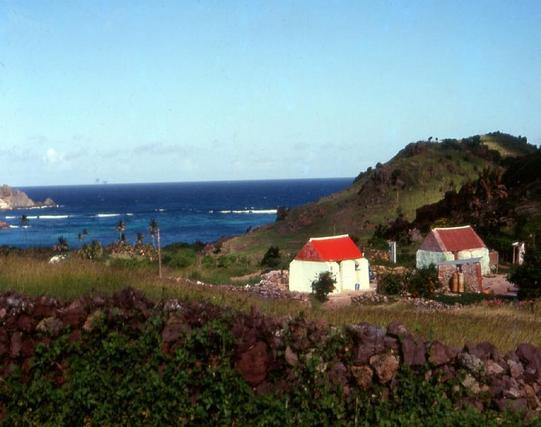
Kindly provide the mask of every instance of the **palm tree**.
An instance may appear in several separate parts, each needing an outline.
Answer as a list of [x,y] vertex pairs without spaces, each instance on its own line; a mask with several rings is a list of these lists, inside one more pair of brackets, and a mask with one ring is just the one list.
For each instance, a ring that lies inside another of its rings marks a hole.
[[158,268],[159,276],[161,279],[162,275],[162,264],[161,255],[160,234],[160,230],[158,222],[154,219],[152,219],[149,224],[149,231],[154,241],[155,238],[155,240],[158,253]]
[[69,249],[69,245],[67,240],[62,236],[60,236],[57,241],[56,250],[60,252],[67,252]]
[[138,232],[136,236],[136,245],[142,245],[144,241],[144,234],[142,232]]
[[26,244],[27,242],[27,233],[26,229],[28,228],[29,224],[29,220],[27,216],[28,215],[23,214],[20,219],[20,225],[24,230],[24,239]]
[[29,224],[29,220],[27,216],[23,214],[20,219],[20,224],[23,228],[28,226]]
[[121,242],[125,241],[125,237],[123,238],[126,227],[124,221],[121,220],[117,223],[116,228],[116,229],[119,234],[119,241]]

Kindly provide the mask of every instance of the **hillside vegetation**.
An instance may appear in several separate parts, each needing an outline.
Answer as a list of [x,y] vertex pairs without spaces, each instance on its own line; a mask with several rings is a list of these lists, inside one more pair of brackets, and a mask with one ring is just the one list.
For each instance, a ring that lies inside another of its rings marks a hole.
[[418,208],[441,201],[447,192],[460,190],[464,184],[476,180],[485,169],[503,170],[506,159],[530,155],[537,152],[536,147],[527,143],[526,138],[496,132],[490,134],[462,139],[428,140],[409,144],[385,164],[378,163],[375,168],[370,167],[359,175],[348,189],[321,199],[314,203],[290,210],[284,218],[274,224],[262,227],[244,235],[230,239],[224,245],[224,249],[259,258],[270,245],[278,246],[291,256],[312,236],[346,233],[365,241],[372,236],[378,225],[389,223],[399,215],[409,221],[414,219]]

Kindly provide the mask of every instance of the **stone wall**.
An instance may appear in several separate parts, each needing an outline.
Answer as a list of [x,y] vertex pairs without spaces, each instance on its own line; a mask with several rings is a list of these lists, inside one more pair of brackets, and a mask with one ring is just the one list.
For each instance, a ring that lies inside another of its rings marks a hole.
[[[467,264],[462,265],[462,270],[464,274],[465,288],[465,292],[474,292],[479,293],[483,291],[483,277],[481,271],[481,267],[479,263]],[[450,285],[452,277],[457,268],[455,265],[450,265],[440,264],[438,267],[438,272],[439,280],[446,289],[450,289]]]
[[[37,345],[51,346],[56,338],[63,335],[74,341],[90,339],[99,319],[121,322],[135,334],[140,334],[146,323],[157,316],[164,318],[161,334],[163,352],[167,355],[182,345],[184,334],[214,319],[228,319],[235,345],[231,363],[243,379],[260,393],[275,392],[282,387],[295,387],[288,379],[313,357],[316,352],[332,341],[334,350],[321,367],[320,373],[347,395],[355,388],[373,390],[384,394],[381,389],[391,391],[396,387],[400,368],[407,367],[417,372],[420,378],[437,383],[455,384],[457,392],[450,396],[459,408],[467,404],[479,410],[488,409],[523,411],[534,417],[541,409],[541,348],[529,343],[520,344],[516,350],[503,354],[493,345],[487,342],[466,345],[462,348],[455,348],[438,341],[425,339],[411,333],[401,323],[393,322],[387,327],[379,327],[364,323],[351,325],[341,329],[332,328],[321,322],[310,322],[301,318],[277,319],[264,316],[254,311],[246,314],[233,312],[210,304],[171,300],[156,305],[134,290],[126,289],[109,297],[96,296],[80,298],[66,303],[47,297],[30,298],[15,294],[0,294],[0,379],[5,378],[19,366],[24,374],[32,369],[32,356]],[[62,388],[69,367],[59,366],[58,371],[48,373],[57,386]],[[2,412],[0,401],[0,424]]]

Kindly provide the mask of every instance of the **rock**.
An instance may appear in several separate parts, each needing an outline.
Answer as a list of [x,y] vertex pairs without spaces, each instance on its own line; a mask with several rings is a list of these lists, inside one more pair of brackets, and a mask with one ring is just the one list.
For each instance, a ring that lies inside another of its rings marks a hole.
[[27,337],[23,337],[21,344],[21,354],[22,356],[27,358],[31,356],[32,356],[34,349],[34,344],[31,338]]
[[8,333],[5,329],[0,329],[0,357],[8,354],[10,350],[10,341]]
[[397,321],[393,321],[388,325],[387,330],[387,334],[398,338],[401,336],[409,334],[409,333],[406,327],[401,323]]
[[86,317],[86,312],[80,300],[74,300],[67,308],[57,311],[63,321],[67,324],[74,328],[78,327],[83,321]]
[[370,357],[385,350],[385,329],[365,323],[353,325],[347,326],[347,331],[352,335],[356,344],[356,347],[354,351],[354,359],[356,364],[363,364],[369,361]]
[[55,317],[48,317],[43,319],[37,324],[36,329],[38,331],[47,334],[51,336],[55,336],[59,335],[64,326],[63,322],[59,319]]
[[347,375],[348,371],[344,364],[341,362],[335,362],[330,368],[327,373],[330,382],[334,385],[343,387],[347,385],[348,381]]
[[483,362],[477,357],[468,353],[462,353],[458,354],[458,359],[461,365],[462,366],[471,372],[478,373],[476,372],[481,372],[484,366]]
[[290,366],[294,367],[298,365],[298,357],[296,353],[288,346],[287,347],[285,351],[285,357],[286,361]]
[[27,194],[17,189],[12,188],[4,184],[0,189],[0,210],[26,208],[42,207],[43,206],[48,207],[57,206],[52,199],[48,198],[43,202],[36,202],[29,198]]
[[471,354],[483,361],[485,361],[497,355],[497,351],[496,347],[492,344],[488,342],[482,342],[474,345],[470,344],[465,345],[466,351]]
[[12,334],[10,342],[10,357],[15,358],[19,357],[21,351],[22,343],[22,333],[20,332],[16,332]]
[[470,392],[474,394],[478,394],[481,390],[479,384],[475,378],[470,374],[467,374],[461,382],[464,388],[465,388]]
[[524,369],[522,364],[518,361],[515,361],[511,359],[507,360],[507,365],[508,364],[511,377],[515,378],[519,378],[524,373]]
[[385,384],[392,380],[398,370],[399,366],[399,361],[397,357],[391,354],[378,354],[370,357],[370,365],[374,370],[380,383]]
[[430,346],[428,350],[428,362],[434,366],[438,366],[446,364],[450,362],[454,356],[453,352],[449,347],[438,341],[433,341]]
[[191,329],[182,317],[174,314],[172,314],[167,321],[163,330],[162,331],[162,340],[166,343],[170,343],[176,341],[187,332]]
[[538,378],[541,378],[541,353],[538,348],[533,345],[529,343],[521,343],[517,348],[516,354],[523,363],[526,371],[530,369],[532,373],[536,373]]
[[505,412],[522,413],[526,412],[527,408],[527,399],[508,399],[504,398],[496,400],[496,404],[500,412]]
[[425,345],[423,341],[420,337],[411,335],[403,335],[400,339],[401,348],[402,352],[403,362],[406,366],[423,366],[426,362],[426,350]]
[[84,323],[82,328],[85,332],[89,333],[93,331],[95,327],[99,322],[105,318],[105,315],[101,309],[98,309],[88,316]]
[[239,356],[235,364],[235,368],[246,382],[255,387],[264,381],[266,377],[269,363],[269,360],[267,350],[267,346],[263,341],[258,341],[253,347]]
[[361,366],[351,366],[351,372],[357,384],[360,388],[365,390],[369,388],[372,384],[373,376],[373,370],[368,366],[365,365]]
[[34,328],[35,324],[33,320],[29,315],[25,314],[22,314],[18,317],[17,322],[17,328],[22,331],[28,333],[32,332]]
[[486,375],[499,375],[505,372],[505,369],[500,365],[496,362],[492,360],[487,360],[485,363],[485,371]]

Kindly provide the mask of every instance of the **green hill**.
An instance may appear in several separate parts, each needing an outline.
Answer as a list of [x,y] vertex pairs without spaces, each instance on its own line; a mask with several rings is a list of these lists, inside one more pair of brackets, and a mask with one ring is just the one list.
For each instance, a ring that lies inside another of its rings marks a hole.
[[526,139],[497,132],[461,139],[447,139],[440,141],[421,141],[409,144],[385,164],[378,163],[375,168],[369,168],[358,176],[349,188],[307,205],[290,210],[284,219],[226,241],[223,246],[226,252],[232,251],[260,258],[266,249],[273,244],[291,255],[296,252],[310,236],[347,233],[365,241],[372,235],[379,224],[386,224],[401,214],[408,221],[414,220],[418,208],[440,201],[448,191],[461,189],[464,184],[477,179],[485,168],[504,169],[505,159],[524,156],[537,152],[537,148],[527,143]]

